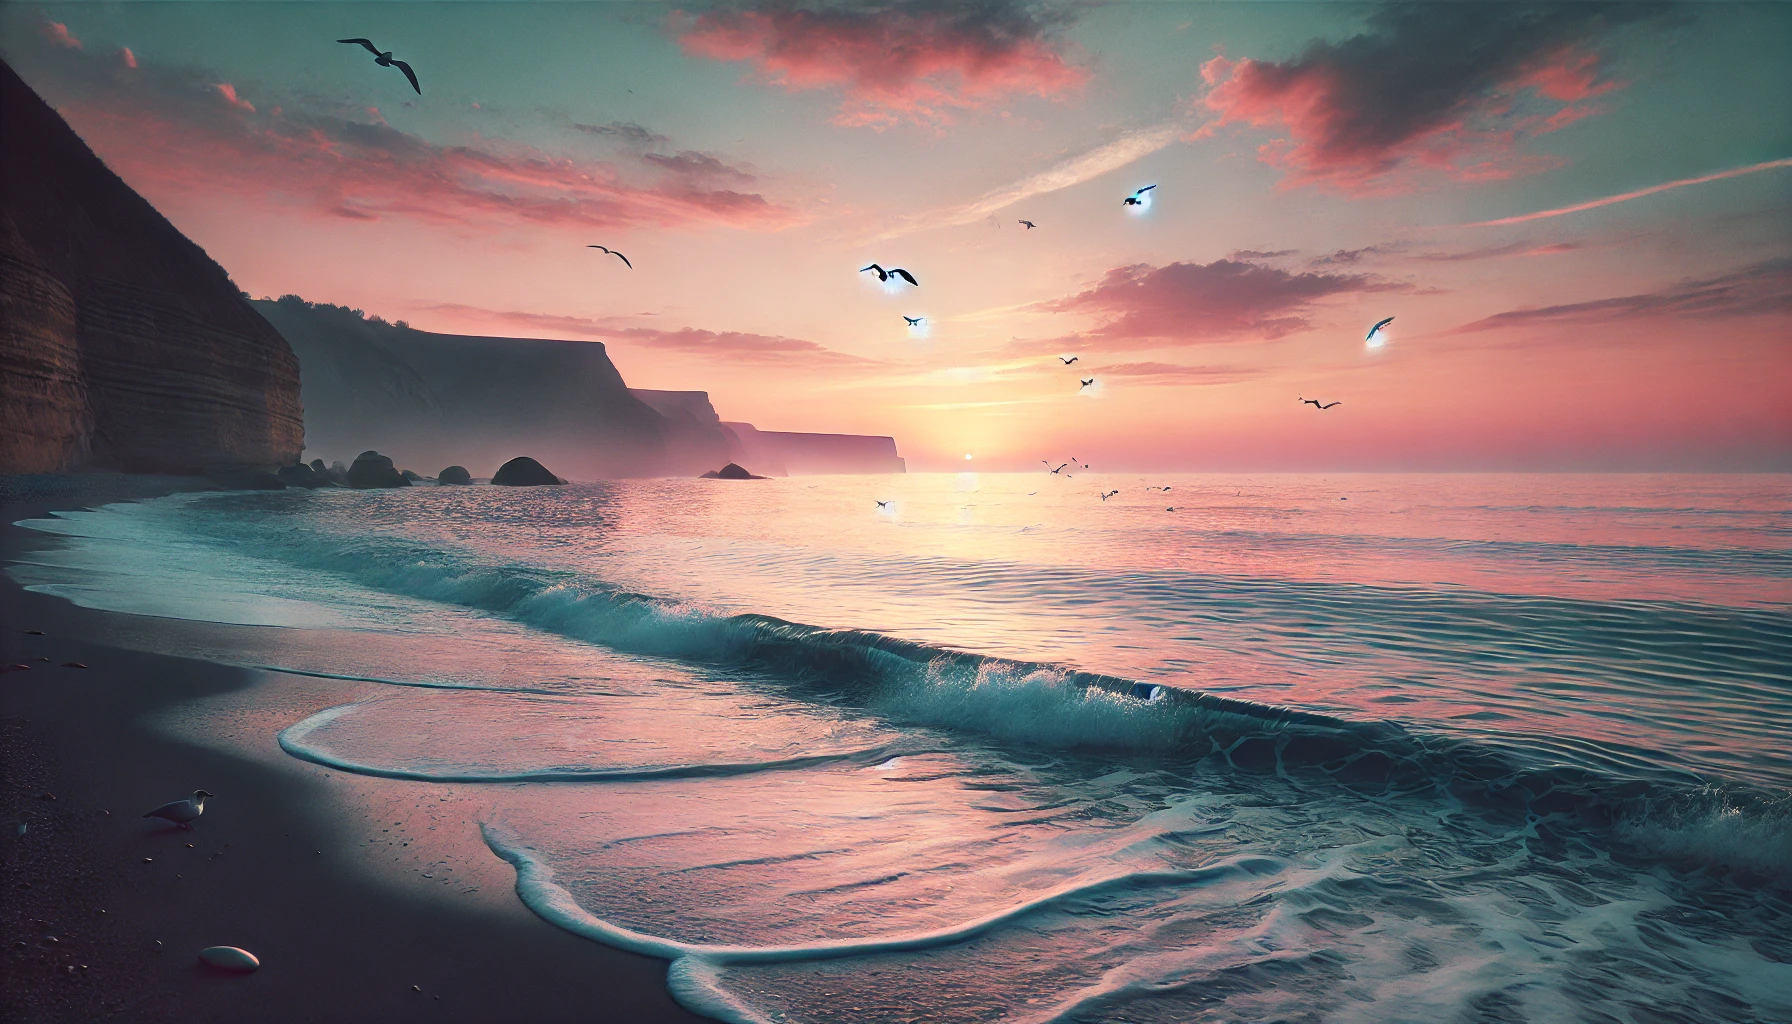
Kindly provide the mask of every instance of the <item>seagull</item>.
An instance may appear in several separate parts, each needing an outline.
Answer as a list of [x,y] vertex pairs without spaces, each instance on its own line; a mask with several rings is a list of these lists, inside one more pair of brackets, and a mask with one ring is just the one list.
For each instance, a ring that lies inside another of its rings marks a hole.
[[608,254],[613,255],[620,259],[628,268],[632,270],[632,264],[624,254],[601,245],[589,245],[586,247],[600,250]]
[[1050,472],[1055,475],[1060,473],[1063,469],[1068,467],[1071,463],[1064,463],[1055,468],[1051,469]]
[[1118,489],[1100,494],[1100,498],[1105,502],[1110,497],[1114,496],[1120,493]]
[[886,501],[877,501],[876,503],[879,508],[888,508],[892,501],[884,500]]
[[1060,356],[1059,358],[1064,365],[1069,365],[1073,364],[1079,360],[1081,356],[1066,358]]
[[1311,404],[1317,409],[1324,410],[1332,407],[1341,404],[1341,401],[1334,401],[1330,403],[1324,404],[1317,400],[1309,400],[1301,398],[1297,401],[1302,404]]
[[1166,507],[1166,512],[1173,512],[1177,511],[1176,507]]
[[142,817],[149,818],[154,817],[166,820],[186,829],[192,829],[191,823],[203,814],[205,799],[214,795],[202,789],[195,791],[191,798],[170,802],[146,813]]
[[1029,231],[1037,226],[1033,221],[1023,219],[1018,221],[1018,223],[1025,226]]
[[1378,322],[1371,328],[1366,337],[1366,342],[1373,342],[1378,332],[1384,327],[1395,319],[1394,317],[1388,317]]
[[1143,205],[1143,194],[1157,187],[1156,184],[1139,189],[1122,201],[1124,206],[1136,206]]
[[405,62],[394,59],[391,51],[381,51],[367,38],[349,38],[336,40],[340,43],[361,45],[376,56],[375,64],[384,67],[395,67],[401,70],[420,96],[421,90],[417,78],[409,65]]
[[1091,378],[1092,379],[1081,379],[1081,386],[1079,390],[1091,386],[1095,383],[1095,379]]
[[907,325],[911,327],[918,326],[923,322],[925,318],[909,317],[905,315],[902,317],[907,323]]
[[860,273],[871,271],[876,273],[880,282],[887,282],[892,276],[901,278],[910,284],[918,287],[918,282],[912,274],[904,269],[898,268],[893,268],[887,271],[879,265],[875,263],[861,269]]

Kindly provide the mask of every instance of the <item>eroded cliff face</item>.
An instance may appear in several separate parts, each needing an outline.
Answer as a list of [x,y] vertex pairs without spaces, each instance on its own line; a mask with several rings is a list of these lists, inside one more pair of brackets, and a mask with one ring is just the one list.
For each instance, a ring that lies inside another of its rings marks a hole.
[[102,469],[132,472],[203,473],[291,464],[304,446],[298,363],[283,338],[246,302],[224,271],[101,162],[62,119],[0,61],[0,320],[0,473]]

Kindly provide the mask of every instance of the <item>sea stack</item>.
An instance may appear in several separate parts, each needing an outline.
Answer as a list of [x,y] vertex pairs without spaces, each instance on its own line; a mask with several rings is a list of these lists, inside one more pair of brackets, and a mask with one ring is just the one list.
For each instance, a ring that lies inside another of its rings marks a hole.
[[510,460],[502,465],[492,478],[493,485],[510,486],[530,486],[562,484],[566,483],[531,457],[518,457]]
[[720,469],[707,472],[701,475],[700,479],[755,480],[766,478],[753,474],[738,464],[731,462]]

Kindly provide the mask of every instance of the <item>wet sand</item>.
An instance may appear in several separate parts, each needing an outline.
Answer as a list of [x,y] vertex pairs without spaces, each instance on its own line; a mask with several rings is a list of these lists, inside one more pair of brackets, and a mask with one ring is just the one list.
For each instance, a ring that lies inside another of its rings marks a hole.
[[[0,667],[24,663],[28,670],[0,672],[0,893],[0,1016],[17,1021],[541,1021],[696,1022],[665,991],[665,963],[587,942],[543,922],[501,887],[473,899],[455,888],[391,885],[369,870],[368,826],[314,766],[286,766],[180,740],[148,720],[190,702],[229,695],[253,684],[256,672],[108,646],[91,638],[157,628],[158,620],[80,609],[60,599],[32,594],[0,575]],[[109,498],[85,493],[79,501],[31,493],[0,507],[0,556],[10,558],[47,542],[12,522]],[[144,810],[200,788],[220,794],[191,833],[139,817]],[[262,959],[261,971],[234,977],[198,965],[197,950],[219,944],[242,946]]]

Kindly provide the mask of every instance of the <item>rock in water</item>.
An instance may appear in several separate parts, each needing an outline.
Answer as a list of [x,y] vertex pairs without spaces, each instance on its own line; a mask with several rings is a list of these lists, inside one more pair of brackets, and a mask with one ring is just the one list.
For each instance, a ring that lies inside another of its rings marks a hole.
[[561,484],[565,483],[534,459],[527,457],[516,457],[502,465],[492,479],[493,485],[512,486],[528,486]]
[[406,469],[401,471],[401,475],[408,481],[414,484],[423,481],[424,477],[412,470]]
[[288,487],[296,487],[310,489],[331,485],[329,481],[318,474],[314,468],[301,463],[290,466],[281,467],[275,474],[278,480]]
[[392,459],[370,450],[360,454],[348,470],[347,475],[349,486],[360,489],[407,487],[411,483],[395,468]]
[[445,485],[467,485],[471,483],[470,473],[466,468],[458,465],[454,465],[441,470],[438,476],[438,483]]
[[222,970],[243,973],[253,972],[260,967],[259,960],[252,954],[240,948],[228,946],[207,947],[198,954],[200,961],[208,966]]
[[748,480],[753,479],[765,479],[765,477],[755,475],[739,465],[734,463],[729,463],[719,470],[704,473],[700,478],[707,479]]

